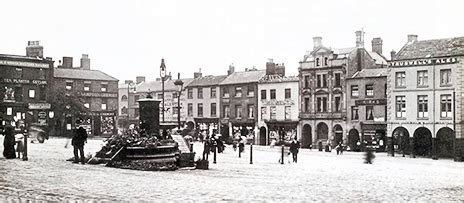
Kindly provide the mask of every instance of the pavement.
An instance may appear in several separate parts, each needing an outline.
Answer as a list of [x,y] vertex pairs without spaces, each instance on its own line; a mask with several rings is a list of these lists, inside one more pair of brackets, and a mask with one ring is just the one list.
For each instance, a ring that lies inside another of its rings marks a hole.
[[[286,156],[283,164],[279,163],[280,147],[270,148],[266,146],[253,146],[253,164],[250,164],[250,146],[247,146],[241,158],[228,145],[224,153],[217,155],[217,164],[212,164],[213,154],[210,155],[210,170],[194,170],[190,168],[163,172],[140,171],[110,168],[103,165],[88,165],[74,164],[65,160],[72,157],[72,147],[64,148],[70,139],[52,138],[43,144],[29,144],[29,161],[23,161],[18,159],[8,160],[0,157],[0,201],[69,201],[73,202],[102,201],[202,201],[281,201],[289,202],[300,201],[335,201],[339,202],[366,201],[384,201],[393,202],[416,201],[464,201],[464,163],[450,160],[433,160],[425,158],[411,158],[399,156],[391,157],[383,153],[377,153],[373,164],[363,164],[364,153],[346,152],[342,155],[305,149],[300,150],[298,163],[288,163],[290,156]],[[103,139],[91,139],[85,147],[86,153],[94,153],[100,149],[103,143]],[[202,143],[195,143],[194,148],[199,158],[202,151]]]

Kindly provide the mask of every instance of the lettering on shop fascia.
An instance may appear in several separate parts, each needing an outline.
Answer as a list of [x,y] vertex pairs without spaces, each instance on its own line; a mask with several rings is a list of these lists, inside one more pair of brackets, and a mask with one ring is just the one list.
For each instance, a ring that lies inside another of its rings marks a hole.
[[0,60],[0,65],[16,66],[23,67],[41,68],[49,68],[49,64],[40,63],[26,62],[18,61],[14,61]]
[[363,100],[357,100],[355,101],[355,105],[359,106],[364,105],[386,105],[386,99],[367,99]]
[[293,105],[296,103],[292,100],[270,100],[268,101],[264,101],[263,104],[265,106],[276,106],[283,105],[281,106],[286,105]]
[[451,64],[459,62],[457,61],[459,60],[455,57],[449,57],[447,58],[427,59],[408,60],[391,62],[390,61],[389,66],[393,67],[412,66],[422,66],[436,64]]
[[30,110],[37,109],[49,109],[51,108],[51,104],[49,103],[30,103],[29,102],[28,107]]
[[92,116],[115,116],[115,113],[113,112],[89,112],[87,113],[80,113],[81,115]]
[[47,83],[47,81],[43,80],[35,80],[21,79],[17,79],[3,78],[2,81],[4,83],[21,84],[31,84],[42,85],[46,85]]
[[399,125],[412,124],[420,125],[435,124],[451,125],[454,123],[450,122],[387,122],[387,124],[395,124]]
[[95,97],[112,98],[116,98],[118,97],[116,93],[106,93],[90,92],[78,92],[78,95],[84,97]]

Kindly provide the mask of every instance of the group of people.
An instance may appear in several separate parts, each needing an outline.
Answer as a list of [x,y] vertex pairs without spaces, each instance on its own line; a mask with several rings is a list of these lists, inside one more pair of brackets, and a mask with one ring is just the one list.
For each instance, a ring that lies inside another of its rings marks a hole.
[[[79,163],[79,160],[82,164],[86,164],[85,163],[84,146],[87,141],[88,135],[87,136],[87,131],[82,127],[78,127],[80,128],[75,129],[73,133],[73,137],[71,143],[73,146],[74,158],[73,163]],[[80,154],[80,158],[79,156]]]
[[224,143],[219,139],[216,137],[214,133],[211,136],[211,137],[207,135],[204,140],[203,144],[204,144],[203,156],[203,160],[208,160],[208,159],[210,152],[212,152],[214,153],[217,148],[217,153],[221,153],[224,151],[225,147]]

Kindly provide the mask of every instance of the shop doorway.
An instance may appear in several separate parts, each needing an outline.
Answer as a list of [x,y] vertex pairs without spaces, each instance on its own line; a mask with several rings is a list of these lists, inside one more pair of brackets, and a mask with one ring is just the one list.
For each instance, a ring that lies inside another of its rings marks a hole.
[[454,156],[454,138],[455,140],[454,132],[451,128],[447,127],[442,127],[437,133],[436,145],[437,149],[437,155],[441,158],[453,158]]
[[348,145],[351,151],[359,151],[360,149],[360,145],[361,143],[359,141],[359,134],[358,130],[354,129],[352,129],[349,131],[348,140]]
[[420,127],[415,130],[413,137],[414,137],[414,147],[413,145],[414,154],[418,156],[431,156],[432,154],[432,135],[429,129],[428,129],[424,127]]
[[344,144],[343,143],[343,128],[339,125],[335,125],[334,129],[332,130],[334,130],[335,138],[335,143],[333,144],[338,145],[340,143]]
[[260,129],[259,144],[260,145],[268,145],[268,143],[266,141],[266,133],[267,135],[266,131],[267,131],[265,127],[261,127]]
[[303,127],[303,129],[302,134],[303,132],[302,141],[302,147],[305,148],[310,148],[310,145],[312,145],[312,130],[310,125],[309,124],[305,124]]
[[393,132],[392,136],[393,136],[393,146],[396,151],[402,152],[405,154],[409,154],[409,133],[406,128],[402,127],[397,127]]

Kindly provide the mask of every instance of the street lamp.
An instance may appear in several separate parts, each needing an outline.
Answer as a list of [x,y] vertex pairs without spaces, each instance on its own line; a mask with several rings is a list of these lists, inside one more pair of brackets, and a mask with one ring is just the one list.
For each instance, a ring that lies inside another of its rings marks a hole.
[[180,73],[178,73],[178,78],[174,83],[175,85],[178,89],[177,97],[178,101],[178,107],[177,111],[178,117],[178,130],[182,129],[181,128],[180,113],[180,97],[182,90],[183,86],[183,82],[180,78]]
[[163,57],[161,62],[160,69],[160,75],[162,83],[162,111],[161,109],[162,113],[162,122],[164,123],[165,119],[164,121],[164,111],[165,107],[164,100],[164,82],[166,75],[166,67],[164,62],[164,58]]

